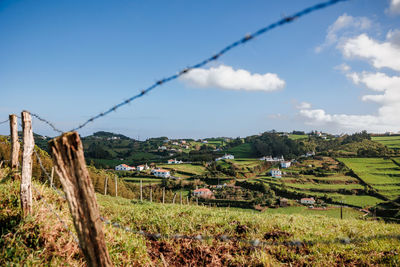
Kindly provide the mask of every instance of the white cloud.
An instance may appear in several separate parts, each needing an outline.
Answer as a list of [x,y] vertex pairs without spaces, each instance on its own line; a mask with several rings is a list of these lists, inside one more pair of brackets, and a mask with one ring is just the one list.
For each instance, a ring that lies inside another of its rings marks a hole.
[[193,69],[179,79],[194,87],[206,88],[209,87],[233,90],[265,91],[273,91],[281,89],[285,87],[285,81],[279,78],[277,74],[271,73],[260,74],[256,73],[253,74],[246,70],[242,69],[234,70],[231,66],[221,65],[217,67],[212,67],[209,69]]
[[309,109],[311,108],[311,104],[307,102],[301,102],[300,104],[295,107],[298,109]]
[[339,40],[338,34],[341,33],[341,36],[347,35],[351,33],[357,32],[369,29],[372,24],[371,20],[365,17],[355,17],[348,15],[345,12],[343,15],[339,16],[335,22],[328,28],[326,37],[324,43],[316,47],[316,53],[321,52],[324,48],[334,44],[338,42]]
[[389,8],[387,11],[392,14],[400,14],[400,0],[391,0]]
[[390,68],[394,70],[400,71],[400,47],[394,44],[389,41],[384,42],[380,42],[371,38],[365,34],[361,34],[361,35],[348,39],[343,43],[339,47],[345,57],[350,58],[359,58],[369,60],[375,68],[381,68],[385,67]]
[[318,125],[325,125],[330,124],[341,129],[358,131],[365,129],[382,132],[391,131],[398,131],[400,127],[400,76],[389,76],[381,72],[371,73],[364,72],[362,73],[351,73],[352,80],[356,84],[362,84],[367,88],[373,91],[380,92],[382,94],[366,95],[362,97],[362,101],[369,101],[374,102],[380,105],[380,107],[375,115],[358,115],[336,114],[328,114],[322,109],[300,109],[299,114],[307,119],[307,124]]
[[[367,103],[369,102],[378,105],[376,112],[369,114],[345,114],[335,113],[331,114],[324,109],[311,108],[307,106],[298,105],[299,115],[305,119],[306,124],[315,125],[324,125],[328,128],[335,129],[339,132],[343,130],[348,131],[356,131],[365,130],[380,132],[393,131],[397,132],[400,128],[400,29],[389,30],[384,41],[377,40],[364,33],[354,33],[350,35],[347,33],[337,34],[339,29],[344,29],[354,18],[350,16],[344,15],[337,19],[335,23],[328,29],[328,33],[325,44],[330,44],[337,43],[336,47],[343,55],[347,60],[358,59],[366,60],[377,71],[367,71],[355,72],[346,62],[334,68],[343,72],[354,84],[363,86],[372,92],[362,95],[361,100]],[[367,27],[367,23],[362,27],[360,23],[357,28]],[[391,74],[387,72],[390,68]],[[398,5],[400,5],[400,0],[398,0]]]

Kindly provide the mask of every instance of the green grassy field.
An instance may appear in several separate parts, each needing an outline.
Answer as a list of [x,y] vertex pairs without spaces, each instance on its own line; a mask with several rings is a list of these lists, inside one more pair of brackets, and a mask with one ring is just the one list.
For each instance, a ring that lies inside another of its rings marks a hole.
[[201,175],[205,173],[206,172],[206,168],[205,167],[200,165],[184,164],[158,164],[157,167],[159,167],[167,169],[173,169],[177,171],[178,172],[180,171],[192,174],[193,175]]
[[251,158],[255,157],[255,155],[252,147],[251,144],[245,143],[232,148],[231,148],[227,150],[227,153],[233,154],[235,157],[236,158]]
[[378,190],[378,192],[387,197],[393,200],[395,197],[400,195],[400,167],[393,163],[390,159],[374,158],[343,158],[339,159],[355,172],[362,180]]
[[375,136],[371,138],[372,140],[380,143],[392,149],[400,149],[400,136]]
[[[135,204],[131,200],[96,194],[102,216],[111,221],[136,231],[140,230],[165,235],[181,234],[194,237],[198,235],[217,237],[205,241],[166,238],[156,239],[125,231],[108,225],[104,226],[106,244],[114,265],[119,266],[131,265],[136,266],[218,266],[222,265],[251,266],[277,266],[282,264],[316,266],[373,265],[396,265],[400,263],[400,225],[356,219],[360,214],[346,209],[343,220],[338,219],[338,210],[314,211],[296,207],[280,209],[270,209],[262,213],[245,210],[182,205],[149,203]],[[79,266],[84,265],[84,259],[76,243],[48,207],[52,207],[65,222],[70,229],[74,230],[67,203],[48,187],[34,183],[48,204],[44,204],[34,191],[33,214],[23,219],[18,215],[20,211],[18,198],[19,182],[9,180],[0,184],[0,235],[0,265],[5,266],[19,265],[54,266],[62,265]],[[264,242],[276,242],[267,246],[253,247],[247,242],[241,242],[237,239],[250,240],[257,239]],[[217,236],[225,235],[231,237],[230,241],[219,241]]]
[[289,138],[293,140],[308,139],[308,135],[301,135],[289,134]]
[[288,186],[290,186],[302,189],[310,189],[325,190],[323,189],[332,190],[336,190],[345,189],[349,190],[354,189],[365,189],[363,188],[365,187],[360,184],[320,184],[310,183],[298,184],[300,183],[293,184],[287,183]]
[[[305,216],[311,215],[312,216],[327,216],[333,218],[340,218],[340,207],[329,207],[328,209],[324,210],[309,209],[309,208],[302,206],[293,206],[291,207],[286,207],[274,209],[274,208],[267,209],[262,213],[271,214],[285,214],[289,215],[298,214]],[[343,210],[343,218],[349,219],[353,219],[360,218],[364,213],[352,208],[345,207]]]
[[144,178],[138,177],[127,177],[122,179],[127,182],[140,183],[141,179],[142,181],[142,183],[149,184],[160,184],[162,181],[162,179],[153,178],[145,177]]

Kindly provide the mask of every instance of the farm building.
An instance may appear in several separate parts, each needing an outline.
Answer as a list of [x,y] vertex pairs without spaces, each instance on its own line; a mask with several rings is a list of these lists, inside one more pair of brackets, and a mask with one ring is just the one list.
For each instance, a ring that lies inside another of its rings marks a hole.
[[152,174],[157,177],[165,178],[169,178],[171,175],[170,176],[170,172],[169,170],[161,169],[154,169],[156,170],[152,170]]
[[282,177],[282,173],[280,169],[272,169],[270,172],[271,176],[275,178],[280,178]]
[[167,163],[170,164],[181,164],[184,162],[180,161],[179,161],[175,159],[170,159],[170,161],[169,159]]
[[314,198],[303,198],[300,200],[301,204],[306,204],[311,205],[315,204],[315,202]]
[[137,169],[139,171],[141,171],[149,169],[148,165],[147,164],[145,165],[141,165],[137,166],[136,170]]
[[203,198],[209,198],[213,197],[213,193],[210,189],[206,188],[199,188],[201,189],[197,189],[193,191],[193,196]]
[[217,161],[227,159],[234,159],[234,155],[229,154],[225,154],[224,156],[217,158],[214,160]]
[[291,162],[289,161],[285,161],[280,163],[282,169],[283,168],[289,168],[291,166]]
[[121,164],[117,166],[116,165],[115,170],[120,171],[132,171],[136,169],[135,167],[132,167],[128,165],[125,164]]
[[270,156],[265,156],[261,158],[260,159],[260,160],[270,162],[282,162],[284,161],[284,157],[283,156],[279,157],[274,157],[274,158]]

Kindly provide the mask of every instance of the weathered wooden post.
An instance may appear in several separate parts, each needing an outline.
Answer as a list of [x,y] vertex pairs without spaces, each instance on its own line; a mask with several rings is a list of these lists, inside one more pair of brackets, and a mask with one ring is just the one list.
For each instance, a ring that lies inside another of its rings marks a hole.
[[187,195],[186,199],[187,197],[187,205],[190,205],[189,198]]
[[162,202],[164,205],[165,201],[165,187],[163,187],[162,196]]
[[51,170],[50,183],[50,187],[53,187],[53,183],[54,173],[54,168],[53,166]]
[[32,212],[32,193],[31,189],[32,169],[33,163],[32,158],[34,146],[34,141],[32,129],[32,125],[31,116],[29,112],[23,111],[21,115],[22,120],[23,136],[23,149],[22,166],[21,183],[20,187],[21,193],[20,191],[21,197],[20,195],[21,201],[21,206],[24,216],[26,216]]
[[175,200],[177,195],[178,194],[174,193],[173,202],[173,204],[175,204]]
[[150,202],[152,202],[152,186],[150,186]]
[[[10,156],[11,166],[11,170],[15,173],[18,169],[19,161],[18,163],[20,146],[18,139],[18,127],[17,116],[14,114],[10,114],[12,115],[9,115],[10,128],[11,146],[11,152]],[[14,180],[17,176],[17,174],[14,174]]]
[[183,202],[182,197],[182,191],[180,191],[180,203],[182,206],[182,200]]
[[105,242],[102,223],[100,219],[100,215],[94,191],[94,188],[87,169],[84,156],[83,147],[79,136],[77,132],[67,132],[49,142],[49,147],[52,153],[53,161],[56,167],[56,172],[59,176],[66,195],[76,231],[78,235],[80,246],[86,259],[88,266],[112,266]]
[[140,202],[144,201],[143,200],[143,193],[142,182],[142,178],[140,181]]
[[106,177],[105,184],[104,195],[107,195],[107,191],[108,179],[108,174]]
[[115,176],[115,195],[117,198],[117,188],[118,190],[117,185],[117,176]]

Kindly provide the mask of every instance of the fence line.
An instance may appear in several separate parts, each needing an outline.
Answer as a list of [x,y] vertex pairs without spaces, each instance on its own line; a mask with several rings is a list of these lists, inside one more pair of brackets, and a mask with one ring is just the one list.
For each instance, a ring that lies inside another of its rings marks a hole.
[[54,124],[47,120],[34,113],[31,113],[32,116],[45,123],[51,127],[54,131],[60,134],[64,133],[62,132],[64,131],[60,130],[54,126]]
[[[334,5],[340,2],[345,2],[351,0],[329,0],[306,8],[289,16],[285,17],[262,28],[250,34],[246,35],[240,39],[228,45],[215,54],[205,59],[198,63],[185,68],[179,71],[175,74],[159,80],[154,83],[145,89],[142,90],[137,94],[113,106],[107,110],[91,117],[83,123],[72,129],[69,131],[76,131],[82,129],[88,124],[115,111],[121,107],[126,105],[137,99],[142,97],[157,87],[174,80],[194,69],[203,67],[209,63],[215,61],[231,50],[252,40],[261,35],[274,29],[290,23],[299,18],[314,12]],[[63,131],[55,127],[54,124],[36,114],[31,113],[34,117],[47,124],[57,133],[62,134]]]
[[0,125],[7,123],[9,120],[8,118],[7,120],[3,121],[0,122]]
[[68,226],[65,222],[50,205],[46,200],[43,195],[41,195],[39,190],[32,184],[32,187],[37,194],[39,195],[41,201],[42,199],[43,201],[46,206],[57,218],[63,226],[66,231],[71,235],[74,240],[78,245],[80,247],[79,241],[75,234],[70,230]]
[[[269,241],[262,241],[259,239],[244,239],[237,236],[231,236],[223,234],[217,235],[203,235],[199,234],[195,235],[181,234],[178,233],[174,234],[151,233],[146,231],[133,229],[122,225],[117,222],[113,222],[100,215],[100,218],[103,223],[117,229],[123,230],[128,233],[141,235],[152,240],[169,239],[173,239],[177,240],[181,239],[203,241],[214,240],[222,242],[229,242],[229,241],[247,244],[255,248],[261,248],[265,246],[277,246],[282,245],[296,247],[302,247],[307,245],[326,244],[338,243],[345,244],[358,243],[363,241],[363,238],[338,238],[331,240],[313,241],[307,240]],[[57,213],[46,200],[45,198],[36,187],[32,183],[32,188],[39,196],[47,208],[49,210],[55,215],[64,228],[71,236],[81,249],[77,236],[69,229],[69,228],[65,221]],[[41,159],[35,148],[34,152],[41,168],[50,181],[51,176],[43,166]],[[66,197],[55,186],[51,186],[52,189],[66,201]],[[381,237],[384,238],[400,239],[400,235],[389,235]]]

